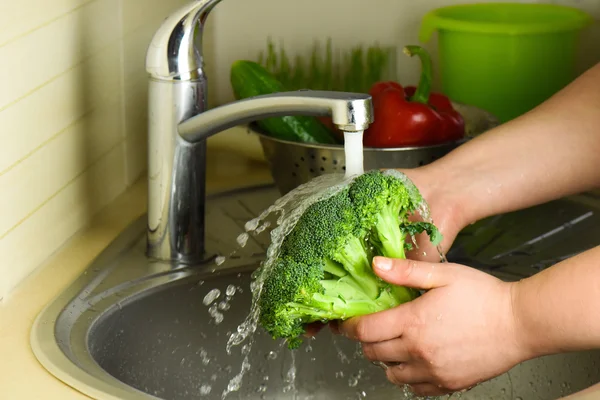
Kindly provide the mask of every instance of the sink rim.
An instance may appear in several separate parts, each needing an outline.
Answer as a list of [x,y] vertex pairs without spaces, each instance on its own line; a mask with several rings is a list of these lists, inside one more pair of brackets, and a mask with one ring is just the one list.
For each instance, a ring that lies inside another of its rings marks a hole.
[[153,396],[139,391],[123,383],[99,367],[97,371],[102,377],[93,375],[77,364],[64,353],[56,340],[49,340],[49,338],[56,339],[55,329],[58,317],[64,312],[65,308],[89,283],[90,279],[86,276],[89,272],[102,265],[107,265],[138,239],[137,235],[133,235],[134,230],[139,232],[139,225],[145,221],[145,215],[136,220],[100,253],[70,285],[46,306],[38,315],[34,321],[30,335],[30,344],[33,352],[38,360],[50,373],[70,387],[94,398],[104,398],[112,400],[129,399],[144,399],[153,398]]
[[[129,251],[141,241],[145,244],[147,221],[147,213],[144,213],[114,238],[72,282],[40,311],[33,322],[29,337],[30,346],[36,358],[49,373],[73,389],[93,398],[111,400],[136,400],[161,399],[125,384],[105,371],[88,353],[88,363],[93,366],[93,372],[65,354],[57,339],[56,329],[58,320],[65,312],[68,305],[88,288],[92,289],[102,282],[103,278],[112,270],[112,265],[119,260],[120,256]],[[125,289],[132,290],[132,296],[146,292],[152,288],[136,289],[138,283],[149,282],[153,288],[162,287],[169,282],[175,282],[193,275],[199,276],[208,272],[205,266],[213,263],[189,266],[180,266],[173,263],[152,260],[147,257],[144,250],[141,256],[145,261],[145,271],[132,282],[126,281]],[[218,192],[207,197],[207,201],[248,192],[276,191],[275,184],[263,184]],[[260,257],[244,257],[222,269],[223,273],[236,273],[240,266],[248,268],[258,266]],[[87,324],[87,331],[104,313],[104,308],[94,319]],[[158,267],[159,272],[151,271],[152,267]],[[75,320],[80,320],[84,310]]]

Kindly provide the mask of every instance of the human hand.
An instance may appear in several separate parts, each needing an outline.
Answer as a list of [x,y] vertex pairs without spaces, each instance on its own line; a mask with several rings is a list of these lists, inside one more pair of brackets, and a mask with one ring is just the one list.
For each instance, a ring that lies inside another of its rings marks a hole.
[[393,284],[428,290],[425,294],[414,300],[392,309],[364,316],[352,318],[339,324],[339,332],[350,338],[362,342],[364,356],[370,360],[396,364],[386,369],[387,378],[396,385],[409,384],[416,395],[427,396],[440,395],[465,389],[504,373],[518,363],[530,357],[517,330],[512,308],[512,283],[504,282],[490,275],[462,265],[408,260],[394,260],[378,257],[374,261],[375,272],[383,279]]
[[[444,255],[451,246],[460,230],[466,226],[461,201],[454,191],[454,187],[447,179],[439,179],[439,174],[435,171],[431,171],[426,166],[417,168],[399,171],[407,175],[419,190],[422,196],[428,204],[430,209],[432,220],[443,236],[440,248]],[[422,233],[415,237],[418,247],[406,253],[408,259],[438,262],[440,258],[438,250],[431,242],[426,233]],[[305,325],[305,336],[314,337],[326,324],[318,322]],[[333,323],[334,330],[336,322]]]
[[[422,196],[429,206],[431,219],[443,236],[440,248],[444,255],[449,250],[457,235],[469,222],[465,218],[464,206],[461,202],[460,194],[454,190],[456,186],[446,179],[440,179],[437,172],[425,166],[414,169],[402,170],[419,190]],[[418,247],[406,253],[408,259],[431,261],[437,262],[441,259],[438,250],[431,242],[425,232],[415,237]],[[420,219],[420,216],[415,215],[415,219]]]

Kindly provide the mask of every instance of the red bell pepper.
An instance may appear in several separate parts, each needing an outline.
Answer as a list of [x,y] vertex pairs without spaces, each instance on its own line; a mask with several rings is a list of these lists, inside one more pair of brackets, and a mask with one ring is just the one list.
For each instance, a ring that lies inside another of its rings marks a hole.
[[428,145],[458,139],[464,135],[464,121],[461,115],[454,110],[449,100],[441,94],[431,94],[430,90],[432,79],[432,64],[428,53],[422,48],[418,46],[406,46],[404,52],[410,56],[416,55],[421,59],[422,70],[418,88],[410,87],[404,88],[396,82],[391,81],[375,83],[369,92],[373,99],[374,121],[365,133],[364,140],[365,146],[374,147],[399,147]]
[[[428,101],[428,105],[438,112],[442,118],[442,125],[435,135],[435,142],[440,143],[456,140],[463,138],[465,134],[465,124],[464,119],[460,113],[455,110],[447,96],[439,93],[430,93]],[[408,86],[404,88],[407,99],[411,99],[415,95],[417,88],[413,86]]]

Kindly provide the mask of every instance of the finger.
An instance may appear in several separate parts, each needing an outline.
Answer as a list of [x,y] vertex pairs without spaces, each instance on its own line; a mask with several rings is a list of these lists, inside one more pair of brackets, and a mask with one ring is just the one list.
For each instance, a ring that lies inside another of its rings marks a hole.
[[412,312],[413,305],[409,302],[394,308],[358,317],[351,318],[343,322],[339,323],[338,327],[341,334],[351,339],[366,343],[382,342],[400,337],[406,327],[412,324],[415,318]]
[[305,331],[304,336],[309,337],[315,337],[318,332],[325,326],[323,323],[319,322],[316,322],[305,325]]
[[406,347],[405,341],[401,339],[395,339],[386,341],[374,343],[362,343],[363,354],[368,360],[372,361],[395,362],[400,362],[405,363],[411,361],[410,353]]
[[406,384],[411,385],[418,385],[426,383],[432,379],[430,374],[426,371],[415,366],[409,363],[404,363],[387,368],[386,375],[388,380],[396,385],[402,385]]
[[411,390],[415,395],[423,397],[424,396],[441,396],[452,392],[452,391],[441,388],[433,384],[427,383],[418,383],[410,385]]
[[457,279],[464,271],[455,264],[430,262],[426,261],[419,261],[404,259],[394,259],[382,257],[375,257],[373,260],[373,267],[376,274],[386,281],[393,284],[426,290],[444,286]]
[[339,326],[339,321],[337,320],[332,320],[334,321],[330,321],[329,324],[328,324],[331,331],[334,335],[339,335],[341,334]]

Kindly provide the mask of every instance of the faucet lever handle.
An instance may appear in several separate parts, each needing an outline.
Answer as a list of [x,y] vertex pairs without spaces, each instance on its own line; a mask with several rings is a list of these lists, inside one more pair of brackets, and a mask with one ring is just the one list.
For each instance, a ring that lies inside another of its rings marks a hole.
[[196,0],[172,13],[160,26],[153,37],[146,54],[146,69],[152,78],[160,80],[197,80],[203,76],[203,58],[201,44],[204,24],[209,13],[221,0]]

